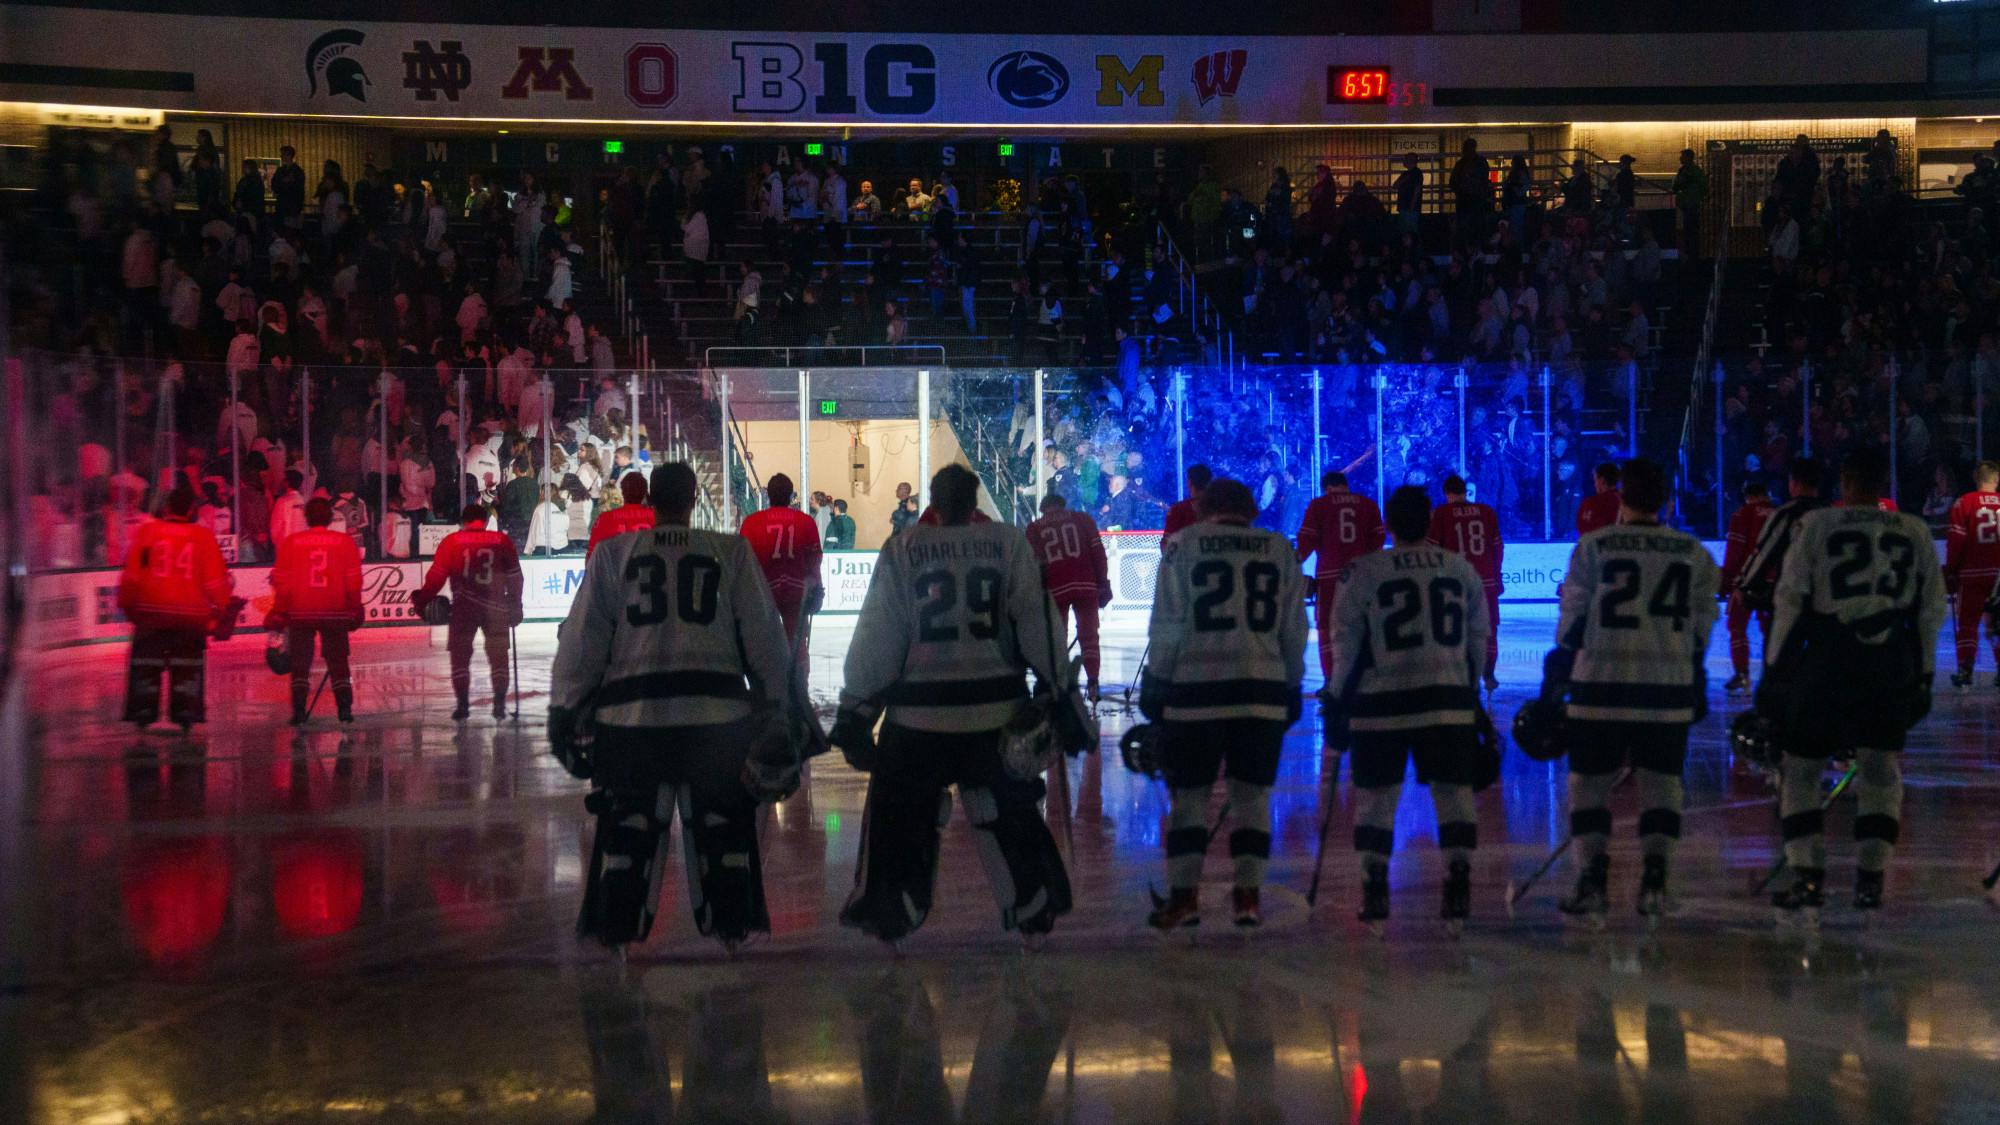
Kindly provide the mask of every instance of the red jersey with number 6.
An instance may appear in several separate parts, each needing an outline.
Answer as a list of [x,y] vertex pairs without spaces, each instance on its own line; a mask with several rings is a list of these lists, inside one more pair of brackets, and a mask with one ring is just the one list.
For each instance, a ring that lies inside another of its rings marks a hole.
[[1086,513],[1064,510],[1043,515],[1028,526],[1026,532],[1029,543],[1042,568],[1045,587],[1050,596],[1058,602],[1095,601],[1108,581],[1108,561],[1099,528]]
[[1961,496],[1950,511],[1946,538],[1947,544],[1944,572],[1949,578],[2000,578],[2000,492],[1976,491]]
[[1308,506],[1298,533],[1296,547],[1298,559],[1302,562],[1309,556],[1318,554],[1316,577],[1323,580],[1338,578],[1358,558],[1382,548],[1384,535],[1380,510],[1372,499],[1353,492],[1337,492],[1316,497]]
[[274,595],[273,613],[296,625],[360,625],[363,615],[361,557],[350,534],[322,526],[295,533],[279,544],[271,581]]
[[796,603],[805,598],[810,589],[820,584],[823,553],[817,524],[809,514],[794,508],[767,508],[747,516],[740,525],[739,534],[748,541],[775,602],[782,604]]
[[1490,506],[1472,502],[1448,502],[1433,509],[1428,535],[1430,541],[1464,558],[1479,575],[1484,585],[1497,591],[1502,585],[1502,563],[1504,550],[1496,511]]
[[442,540],[417,598],[425,601],[436,595],[449,579],[455,612],[460,605],[492,612],[518,612],[521,608],[522,573],[513,541],[503,532],[488,529],[484,522],[467,524]]

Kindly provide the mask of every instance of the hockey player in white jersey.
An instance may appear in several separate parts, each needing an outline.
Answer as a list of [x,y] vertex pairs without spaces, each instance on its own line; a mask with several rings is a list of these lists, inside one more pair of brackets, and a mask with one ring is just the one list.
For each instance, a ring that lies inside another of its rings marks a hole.
[[1038,804],[1047,789],[1039,777],[1016,777],[1006,769],[1001,752],[1002,731],[1029,700],[1023,673],[1032,667],[1040,688],[1070,692],[1053,603],[1045,593],[1034,554],[1020,529],[994,522],[973,523],[979,479],[965,467],[951,464],[932,477],[930,500],[940,524],[915,526],[893,537],[879,554],[847,654],[839,715],[831,738],[852,766],[870,774],[857,883],[840,920],[886,942],[896,943],[920,927],[931,906],[941,827],[949,815],[947,788],[956,785],[1000,911],[1001,923],[1035,944],[1071,906],[1070,880]]
[[1544,700],[1567,698],[1571,832],[1582,868],[1574,893],[1559,904],[1566,914],[1600,921],[1607,908],[1609,858],[1606,852],[1612,819],[1607,800],[1618,770],[1629,764],[1635,775],[1641,811],[1638,826],[1644,860],[1637,909],[1651,919],[1665,911],[1668,864],[1681,831],[1682,779],[1689,726],[1706,713],[1705,653],[1717,612],[1718,566],[1697,538],[1659,523],[1669,498],[1665,472],[1652,461],[1637,458],[1623,465],[1620,523],[1585,534],[1574,549],[1561,589],[1557,646],[1545,663]]
[[1773,625],[1755,705],[1775,725],[1782,754],[1780,808],[1786,859],[1794,872],[1794,885],[1773,895],[1776,908],[1810,922],[1822,904],[1825,869],[1821,783],[1827,757],[1854,752],[1858,867],[1853,905],[1863,911],[1881,907],[1885,868],[1899,837],[1902,788],[1900,757],[1907,730],[1929,713],[1937,636],[1947,614],[1943,578],[1927,526],[1916,516],[1877,509],[1889,475],[1886,459],[1871,449],[1851,454],[1841,470],[1841,505],[1804,514],[1778,579]]
[[1149,915],[1148,923],[1161,931],[1199,924],[1198,888],[1207,845],[1209,796],[1219,772],[1226,773],[1233,827],[1228,844],[1234,868],[1233,915],[1238,927],[1261,925],[1260,891],[1271,845],[1270,790],[1275,781],[1285,730],[1299,718],[1306,632],[1303,576],[1286,536],[1249,526],[1258,509],[1249,487],[1233,479],[1211,481],[1198,500],[1199,521],[1181,531],[1164,545],[1159,588],[1151,616],[1147,662],[1143,671],[1141,709],[1148,719],[1161,723],[1159,758],[1170,797],[1169,827],[1165,839],[1170,896]]
[[1388,867],[1394,844],[1393,827],[1408,763],[1414,758],[1418,783],[1430,787],[1438,824],[1438,843],[1448,862],[1441,913],[1448,926],[1461,926],[1470,909],[1470,858],[1477,845],[1474,796],[1480,682],[1490,629],[1483,580],[1464,558],[1427,541],[1432,509],[1425,489],[1407,485],[1392,492],[1385,513],[1394,547],[1362,557],[1352,566],[1335,607],[1332,706],[1345,721],[1352,750],[1352,775],[1358,794],[1353,843],[1361,858],[1363,883],[1360,921],[1379,924],[1389,913]]
[[697,928],[732,949],[769,928],[755,827],[758,800],[780,798],[797,785],[797,762],[818,731],[794,692],[793,665],[782,624],[746,539],[689,527],[698,485],[690,467],[674,462],[655,469],[650,483],[659,526],[608,540],[592,556],[560,635],[554,666],[548,731],[551,749],[568,771],[596,786],[585,805],[597,815],[596,839],[578,931],[614,948],[645,939],[653,923],[673,816],[679,814]]

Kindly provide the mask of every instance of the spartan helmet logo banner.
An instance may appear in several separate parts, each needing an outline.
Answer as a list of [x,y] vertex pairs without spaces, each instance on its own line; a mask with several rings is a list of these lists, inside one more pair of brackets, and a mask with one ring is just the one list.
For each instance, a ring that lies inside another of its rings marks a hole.
[[337,29],[323,34],[313,41],[306,52],[306,67],[309,83],[309,96],[319,95],[323,80],[326,97],[345,96],[365,102],[365,89],[370,84],[360,60],[352,55],[365,38],[364,33],[353,29]]
[[1246,63],[1247,51],[1243,49],[1218,50],[1200,58],[1194,64],[1192,80],[1197,92],[1199,103],[1204,105],[1218,96],[1234,97]]

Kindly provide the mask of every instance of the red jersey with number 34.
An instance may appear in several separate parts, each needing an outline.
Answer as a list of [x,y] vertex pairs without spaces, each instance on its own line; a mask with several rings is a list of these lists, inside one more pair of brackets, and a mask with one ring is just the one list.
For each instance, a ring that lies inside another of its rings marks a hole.
[[1050,596],[1059,602],[1095,601],[1108,581],[1108,561],[1099,529],[1086,513],[1064,510],[1041,516],[1025,529],[1029,544],[1042,568],[1045,587]]
[[134,535],[126,557],[117,595],[118,606],[135,625],[159,628],[208,628],[212,618],[228,605],[232,584],[215,538],[202,526],[183,519],[165,518],[144,522]]
[[2000,492],[1975,491],[1961,496],[1950,511],[1946,537],[1947,545],[1944,572],[1948,577],[1978,579],[2000,577]]
[[1491,506],[1473,502],[1448,502],[1433,509],[1428,535],[1431,542],[1464,558],[1479,575],[1484,585],[1497,592],[1502,587],[1502,563],[1504,548],[1501,538],[1497,514]]
[[795,508],[767,508],[747,516],[740,525],[739,534],[748,541],[775,602],[787,604],[802,601],[810,589],[820,583],[823,553],[817,524],[811,516]]
[[505,534],[479,523],[466,525],[442,540],[418,596],[426,601],[437,594],[449,579],[453,602],[490,611],[518,612],[521,607],[522,573],[513,541]]
[[1382,548],[1384,535],[1380,511],[1373,500],[1352,491],[1318,496],[1308,504],[1297,538],[1297,557],[1302,562],[1309,556],[1318,554],[1316,577],[1322,580],[1338,578],[1358,558]]
[[360,625],[363,615],[361,556],[350,534],[317,527],[290,535],[279,544],[271,581],[274,596],[273,612],[295,625]]

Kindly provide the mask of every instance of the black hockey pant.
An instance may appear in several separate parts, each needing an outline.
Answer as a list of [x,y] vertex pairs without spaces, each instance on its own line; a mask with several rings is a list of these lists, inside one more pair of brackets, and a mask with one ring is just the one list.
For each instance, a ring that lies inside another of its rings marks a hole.
[[287,629],[287,643],[290,656],[290,688],[292,705],[295,711],[304,711],[310,700],[310,689],[316,639],[327,664],[335,706],[343,713],[351,710],[354,696],[351,671],[349,630],[343,625],[294,625]]

